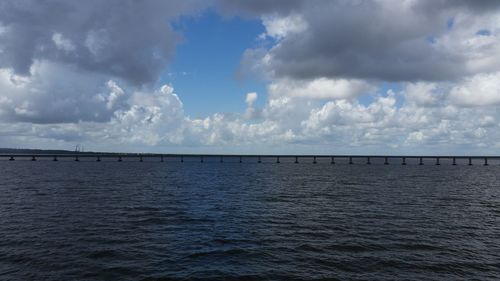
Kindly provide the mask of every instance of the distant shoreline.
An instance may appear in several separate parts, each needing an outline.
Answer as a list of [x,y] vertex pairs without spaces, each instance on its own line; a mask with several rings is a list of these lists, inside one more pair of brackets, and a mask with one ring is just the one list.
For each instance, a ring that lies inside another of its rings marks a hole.
[[27,149],[7,148],[0,148],[0,153],[3,154],[105,154],[115,154],[117,153],[109,152],[102,152],[84,151],[86,152],[78,151],[63,150],[45,149]]

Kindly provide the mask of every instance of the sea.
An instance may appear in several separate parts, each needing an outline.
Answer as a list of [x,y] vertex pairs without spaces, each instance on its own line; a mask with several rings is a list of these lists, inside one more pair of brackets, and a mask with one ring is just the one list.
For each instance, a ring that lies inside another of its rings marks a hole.
[[437,166],[430,160],[422,166],[412,163],[403,166],[396,159],[389,166],[374,162],[370,166],[360,160],[352,165],[339,161],[333,165],[326,160],[313,165],[311,159],[301,159],[299,165],[284,159],[279,164],[273,159],[264,159],[262,164],[250,158],[240,163],[235,159],[227,159],[221,164],[218,159],[207,159],[202,163],[196,159],[158,161],[154,159],[117,161],[109,159],[98,162],[91,159],[50,161],[0,160],[0,280],[500,280],[500,166],[496,162],[484,167],[480,161],[471,166],[461,162],[454,166],[446,161]]

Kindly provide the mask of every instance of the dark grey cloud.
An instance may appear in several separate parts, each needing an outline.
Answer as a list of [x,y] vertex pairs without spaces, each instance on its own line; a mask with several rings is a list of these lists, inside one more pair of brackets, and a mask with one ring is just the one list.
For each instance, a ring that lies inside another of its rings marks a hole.
[[440,9],[446,9],[452,7],[456,7],[465,8],[476,11],[483,12],[495,11],[496,9],[500,8],[500,1],[494,0],[433,0],[425,0],[416,3],[416,6],[427,7],[430,11]]
[[224,13],[229,14],[259,16],[266,14],[273,13],[285,14],[290,12],[294,10],[298,10],[305,2],[301,0],[276,0],[272,1],[264,0],[220,0],[216,2],[219,9]]
[[200,1],[164,1],[148,0],[144,1],[96,0],[77,1],[59,0],[5,0],[0,3],[0,22],[4,31],[0,36],[0,67],[10,67],[20,74],[28,74],[31,66],[35,60],[48,60],[68,63],[86,71],[102,73],[122,78],[134,84],[141,84],[155,81],[159,74],[174,53],[176,44],[180,41],[180,36],[174,32],[169,22],[181,15],[194,12],[203,5]]
[[[352,4],[356,6],[371,5],[377,2],[384,4],[391,5],[399,3],[404,1],[392,0],[377,1],[369,0],[363,0],[359,1],[345,0],[276,0],[272,1],[266,0],[218,0],[216,2],[221,10],[225,12],[240,13],[247,13],[260,16],[262,15],[276,13],[280,14],[284,13],[288,13],[292,11],[300,12],[301,10],[311,6],[323,7],[327,4],[339,5]],[[500,8],[500,1],[496,0],[420,0],[411,3],[414,8],[423,10],[426,14],[439,12],[443,9],[458,8],[465,8],[482,12],[493,11]]]
[[[265,2],[237,1],[239,9],[247,9],[253,12],[260,12],[260,16],[282,18],[288,15],[300,16],[307,25],[305,32],[293,32],[282,38],[268,53],[267,71],[275,77],[289,77],[299,79],[310,79],[322,77],[370,79],[388,81],[438,81],[459,79],[465,76],[475,74],[479,69],[470,67],[472,60],[493,52],[494,45],[489,49],[485,46],[472,45],[467,47],[461,44],[475,35],[478,30],[465,30],[476,24],[487,23],[485,18],[499,12],[500,1],[481,0],[477,1],[426,0],[420,1],[377,1],[373,0],[355,1],[293,1],[283,7]],[[500,69],[500,64],[493,62],[479,70],[494,71]],[[452,32],[456,32],[455,37],[442,42],[438,40]],[[462,26],[458,27],[453,25],[458,20],[463,20]],[[458,33],[455,28],[463,28]]]

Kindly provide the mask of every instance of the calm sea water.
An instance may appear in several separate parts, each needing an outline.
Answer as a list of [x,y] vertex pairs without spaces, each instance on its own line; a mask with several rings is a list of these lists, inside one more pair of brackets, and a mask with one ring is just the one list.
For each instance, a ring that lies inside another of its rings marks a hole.
[[215,279],[270,280],[395,280],[492,280],[500,278],[500,167],[496,165],[485,166],[347,165],[274,163],[229,163],[85,162],[1,161],[0,166],[0,280],[211,280]]

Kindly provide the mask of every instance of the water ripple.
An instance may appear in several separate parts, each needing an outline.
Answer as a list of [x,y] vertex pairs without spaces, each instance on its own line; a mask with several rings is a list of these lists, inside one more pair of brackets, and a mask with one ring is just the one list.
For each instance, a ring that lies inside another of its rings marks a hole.
[[300,164],[178,163],[50,162],[41,164],[28,161],[0,162],[0,236],[0,280],[315,280],[470,280],[496,280],[500,275],[500,184],[497,180],[498,166],[410,166]]

